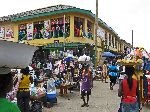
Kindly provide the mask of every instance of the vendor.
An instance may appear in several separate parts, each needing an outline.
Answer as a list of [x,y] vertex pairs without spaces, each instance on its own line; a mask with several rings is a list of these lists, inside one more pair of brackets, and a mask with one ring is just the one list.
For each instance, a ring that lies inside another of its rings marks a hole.
[[132,77],[133,75],[134,73],[135,75],[135,70],[133,66],[126,66],[125,71],[125,72],[127,76],[127,78],[123,79],[119,86],[118,92],[118,96],[121,97],[121,101],[120,110],[123,112],[130,112],[132,111],[137,112],[139,111],[139,107],[138,102],[139,98],[138,81]]
[[12,90],[13,84],[13,77],[11,73],[10,74],[10,69],[4,68],[0,68],[0,112],[20,112],[19,108],[13,103],[9,102],[6,98],[6,93],[10,92],[11,88]]
[[21,70],[22,76],[22,78],[19,84],[19,86],[17,96],[17,103],[21,111],[22,112],[30,112],[30,108],[29,104],[30,98],[30,92],[29,88],[30,86],[30,82],[32,85],[33,81],[33,78],[30,76],[29,71],[29,67],[25,67],[27,68]]

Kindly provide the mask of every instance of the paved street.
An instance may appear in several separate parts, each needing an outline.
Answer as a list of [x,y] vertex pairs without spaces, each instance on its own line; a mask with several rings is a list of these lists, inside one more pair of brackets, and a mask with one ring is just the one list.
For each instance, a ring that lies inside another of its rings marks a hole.
[[[121,98],[117,97],[117,93],[118,83],[115,87],[113,91],[109,90],[109,83],[103,83],[99,81],[94,81],[94,87],[92,91],[92,95],[90,97],[89,107],[81,107],[82,103],[83,103],[80,97],[79,91],[74,91],[73,93],[69,93],[68,97],[58,97],[58,104],[53,107],[49,109],[44,109],[44,112],[118,112],[119,102],[120,104],[120,99]],[[147,108],[144,108],[142,112],[149,112]]]

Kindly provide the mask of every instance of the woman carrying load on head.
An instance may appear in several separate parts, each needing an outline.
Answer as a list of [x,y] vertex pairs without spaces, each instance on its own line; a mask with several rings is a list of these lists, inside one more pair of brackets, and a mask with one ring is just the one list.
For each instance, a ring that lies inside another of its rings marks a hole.
[[119,86],[118,92],[118,96],[121,97],[121,101],[120,110],[122,112],[138,112],[139,110],[138,100],[139,96],[138,86],[138,82],[137,80],[133,78],[134,73],[135,75],[135,70],[133,66],[126,66],[125,68],[125,72],[127,76],[125,79],[123,79]]
[[[91,77],[89,73],[89,66],[84,66],[83,72],[81,78],[81,98],[82,98],[84,103],[81,107],[87,106],[88,108],[89,104],[88,106],[89,99],[89,95],[91,95]],[[85,101],[85,96],[87,96],[87,101]]]

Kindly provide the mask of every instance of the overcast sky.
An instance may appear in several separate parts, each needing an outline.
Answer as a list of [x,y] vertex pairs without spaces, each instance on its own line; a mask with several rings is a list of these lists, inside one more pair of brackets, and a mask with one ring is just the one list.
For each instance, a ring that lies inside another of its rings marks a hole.
[[[150,52],[150,38],[149,40],[150,32],[150,27],[149,29],[150,23],[150,0],[99,0],[99,17],[111,27],[112,27],[119,36],[123,39],[130,43],[132,42],[132,30],[134,30],[134,46],[144,47],[145,48]],[[79,8],[90,10],[95,14],[96,12],[96,0],[1,0],[0,11],[0,16],[6,16],[10,14],[15,14],[21,12],[49,6],[61,4],[75,6]]]

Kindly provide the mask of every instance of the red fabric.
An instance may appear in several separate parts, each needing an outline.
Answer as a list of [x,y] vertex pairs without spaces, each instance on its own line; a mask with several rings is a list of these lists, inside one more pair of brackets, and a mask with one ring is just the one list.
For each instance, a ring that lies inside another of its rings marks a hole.
[[150,79],[146,79],[148,80],[148,95],[150,95]]
[[122,83],[123,95],[123,100],[122,98],[123,102],[129,103],[133,103],[137,101],[136,98],[136,94],[137,84],[137,80],[133,79],[133,85],[131,91],[129,88],[128,84],[127,79],[124,79]]

